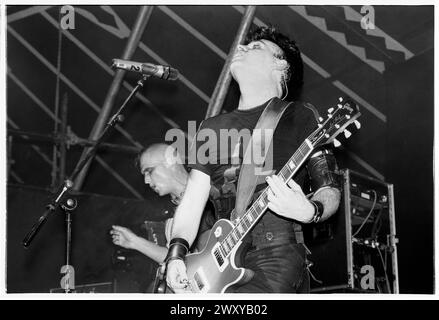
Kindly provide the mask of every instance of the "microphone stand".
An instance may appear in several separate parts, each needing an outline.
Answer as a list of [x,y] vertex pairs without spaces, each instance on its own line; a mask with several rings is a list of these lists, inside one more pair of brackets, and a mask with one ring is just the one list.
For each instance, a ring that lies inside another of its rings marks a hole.
[[[34,238],[47,220],[50,214],[54,213],[61,205],[66,212],[67,232],[67,242],[66,246],[67,254],[66,253],[67,267],[70,262],[70,254],[71,248],[70,244],[71,238],[71,222],[70,211],[73,209],[67,208],[69,209],[64,208],[63,202],[68,196],[74,185],[73,182],[82,169],[91,158],[95,155],[97,148],[101,143],[111,128],[113,128],[118,122],[122,122],[124,117],[123,117],[122,112],[127,104],[131,99],[144,84],[144,82],[150,77],[147,75],[142,75],[142,78],[138,82],[117,112],[110,119],[101,134],[92,146],[83,157],[81,157],[71,175],[65,180],[63,185],[57,190],[56,195],[49,204],[46,205],[46,210],[34,225],[24,238],[22,243],[25,248],[29,247]],[[69,206],[68,202],[77,200],[75,200],[67,199],[67,207]],[[66,292],[70,291],[67,285]]]
[[65,292],[66,293],[72,293],[75,287],[75,283],[74,276],[75,276],[74,269],[70,264],[71,248],[71,237],[72,231],[71,224],[72,226],[71,212],[76,209],[77,205],[77,199],[69,197],[62,205],[61,203],[61,208],[65,213],[66,219],[65,217],[66,225],[66,260],[65,264],[61,269],[61,273],[67,274],[62,278],[61,285]]

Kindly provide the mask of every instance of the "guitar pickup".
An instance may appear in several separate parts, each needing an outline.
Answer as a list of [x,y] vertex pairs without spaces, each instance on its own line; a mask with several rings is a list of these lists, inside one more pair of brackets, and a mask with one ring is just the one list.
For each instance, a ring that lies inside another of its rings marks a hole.
[[229,263],[229,259],[224,255],[222,249],[221,251],[221,246],[219,242],[217,242],[215,246],[212,248],[211,252],[212,258],[215,262],[220,272],[223,272],[226,267],[227,267]]
[[221,253],[220,254],[219,249],[218,247],[215,251],[214,249],[214,255],[217,262],[220,267],[224,264],[224,260]]

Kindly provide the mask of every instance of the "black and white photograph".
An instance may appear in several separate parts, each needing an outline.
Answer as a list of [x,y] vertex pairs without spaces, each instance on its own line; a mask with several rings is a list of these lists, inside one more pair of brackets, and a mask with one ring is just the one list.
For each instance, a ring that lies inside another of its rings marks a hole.
[[[5,207],[3,240],[5,288],[2,294],[18,297],[41,293],[47,299],[93,293],[106,297],[128,294],[145,299],[169,299],[172,294],[199,300],[211,294],[230,299],[270,295],[293,300],[299,295],[310,299],[346,297],[389,298],[410,295],[427,298],[435,297],[434,140],[434,67],[435,3],[351,4],[190,3],[186,4],[148,3],[133,4],[2,4],[4,119]],[[263,305],[254,304],[252,314],[264,313]],[[180,315],[191,310],[173,310]]]

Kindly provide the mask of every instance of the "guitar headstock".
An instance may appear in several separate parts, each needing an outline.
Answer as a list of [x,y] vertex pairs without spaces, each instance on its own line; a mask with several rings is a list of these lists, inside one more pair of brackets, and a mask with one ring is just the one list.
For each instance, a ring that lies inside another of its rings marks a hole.
[[336,138],[343,130],[346,138],[351,137],[351,132],[346,129],[350,124],[354,123],[356,128],[360,130],[361,124],[356,120],[361,114],[358,105],[349,99],[340,97],[339,102],[336,107],[332,107],[328,109],[328,114],[326,119],[320,118],[319,128],[314,131],[309,138],[309,139],[315,149],[316,148],[332,142],[337,147],[341,144]]

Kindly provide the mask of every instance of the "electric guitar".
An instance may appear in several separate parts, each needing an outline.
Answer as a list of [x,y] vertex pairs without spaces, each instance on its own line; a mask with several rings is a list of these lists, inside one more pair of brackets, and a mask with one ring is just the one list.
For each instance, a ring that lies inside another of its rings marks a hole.
[[[250,280],[254,272],[238,267],[242,240],[265,212],[268,206],[267,193],[269,187],[266,187],[245,213],[234,223],[226,219],[218,220],[212,228],[206,244],[203,250],[186,256],[186,263],[188,279],[188,288],[191,292],[200,293],[223,293],[232,285],[244,283]],[[314,149],[333,142],[336,147],[341,143],[335,139],[343,130],[347,139],[352,134],[345,128],[354,122],[358,130],[361,124],[356,120],[360,115],[358,106],[350,100],[345,101],[341,97],[336,107],[328,109],[327,120],[321,119],[317,129],[308,136],[277,175],[286,184],[294,175]]]

